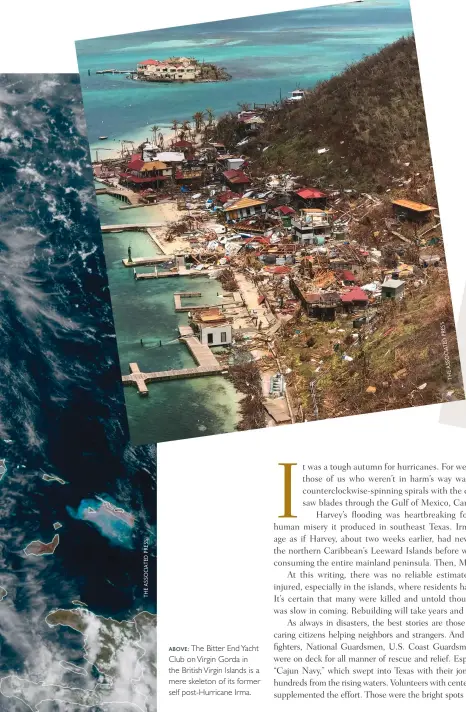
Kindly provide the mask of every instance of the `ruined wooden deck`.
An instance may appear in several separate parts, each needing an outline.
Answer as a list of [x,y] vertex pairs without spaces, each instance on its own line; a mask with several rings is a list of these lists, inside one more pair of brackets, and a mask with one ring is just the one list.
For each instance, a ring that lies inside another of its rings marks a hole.
[[215,357],[208,346],[201,343],[194,334],[190,326],[184,326],[179,326],[180,340],[186,344],[198,366],[196,367],[174,370],[170,370],[155,372],[141,372],[137,363],[129,363],[130,374],[122,377],[123,385],[133,385],[137,387],[140,395],[149,395],[147,384],[153,382],[198,377],[221,374],[224,370]]

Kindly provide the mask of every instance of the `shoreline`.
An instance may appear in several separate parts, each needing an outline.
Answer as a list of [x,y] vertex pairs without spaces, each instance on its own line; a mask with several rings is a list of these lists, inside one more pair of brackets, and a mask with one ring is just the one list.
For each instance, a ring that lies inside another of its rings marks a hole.
[[[122,142],[130,143],[134,143],[134,151],[136,152],[139,145],[146,141],[153,142],[153,137],[150,126],[148,125],[135,130],[131,138],[117,137],[109,137],[103,140],[93,142],[90,146],[91,162],[94,163],[112,159],[121,158]],[[164,138],[165,150],[168,148],[168,143],[175,138],[175,131],[169,127],[160,126],[158,133],[162,133]],[[97,159],[96,152],[99,154]]]
[[[153,143],[153,136],[150,125],[145,126],[134,130],[131,138],[117,137],[108,137],[107,139],[95,141],[90,145],[91,163],[96,163],[111,159],[121,158],[122,142],[133,143],[135,152],[138,146],[145,142]],[[180,130],[181,124],[185,121],[192,123],[192,118],[179,119],[179,127],[177,132],[168,126],[161,126],[156,134],[163,134],[164,146],[162,150],[170,150],[169,143],[175,139]],[[193,143],[197,146],[203,139],[203,132],[201,131],[196,133]],[[214,118],[211,125],[214,127],[219,119]],[[99,155],[97,161],[96,151]]]
[[[163,240],[163,234],[170,223],[175,222],[185,215],[185,211],[178,211],[176,199],[149,206],[146,209],[151,211],[154,217],[154,221],[163,223],[162,227],[144,230],[150,241],[151,248],[155,254],[166,254],[168,260],[177,252],[189,252],[189,240],[179,238],[169,241]],[[241,418],[240,405],[245,395],[236,389],[229,379],[220,376],[227,384],[223,390],[219,401],[206,399],[204,400],[206,408],[211,404],[213,409],[227,407],[230,414],[228,415],[232,429],[225,432],[237,432]],[[120,224],[123,232],[141,232],[137,230],[125,230],[125,223],[120,222],[122,216],[132,211],[115,211],[115,224]],[[206,393],[206,384],[199,383],[194,383],[194,388],[201,394]],[[167,294],[172,292],[177,288],[169,283],[173,280],[165,280],[167,284]],[[183,324],[182,315],[177,315],[177,325]],[[208,280],[221,288],[221,284],[218,280],[214,279]],[[112,237],[103,235],[104,243]],[[163,384],[157,384],[155,388],[163,388]],[[137,401],[144,408],[144,401]],[[138,255],[133,256],[143,257],[151,255]],[[130,399],[133,394],[127,393]],[[96,183],[100,183],[97,178]],[[134,417],[138,417],[136,412]]]

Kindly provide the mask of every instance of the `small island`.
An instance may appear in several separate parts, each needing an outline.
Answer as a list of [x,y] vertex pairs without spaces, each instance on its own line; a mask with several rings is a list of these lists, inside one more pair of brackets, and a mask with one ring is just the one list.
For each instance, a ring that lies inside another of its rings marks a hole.
[[172,57],[164,60],[150,59],[144,60],[138,63],[136,71],[130,74],[131,78],[142,81],[164,83],[197,82],[207,82],[228,81],[233,77],[224,69],[212,63],[201,62],[195,58],[179,57]]
[[66,481],[57,476],[53,475],[43,474],[42,477],[43,480],[49,482],[56,482],[62,485],[68,484],[66,482]]
[[29,543],[27,547],[23,550],[26,556],[37,556],[50,555],[54,553],[59,543],[59,536],[57,533],[53,538],[51,542],[47,543],[42,542],[39,540],[35,540]]

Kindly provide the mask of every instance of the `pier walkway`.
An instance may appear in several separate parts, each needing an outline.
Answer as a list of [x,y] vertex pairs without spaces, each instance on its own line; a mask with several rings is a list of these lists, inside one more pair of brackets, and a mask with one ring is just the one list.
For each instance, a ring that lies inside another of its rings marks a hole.
[[188,312],[198,310],[204,310],[209,309],[216,306],[214,305],[198,305],[182,306],[181,298],[187,298],[198,297],[202,296],[202,292],[174,292],[174,302],[175,312]]
[[122,264],[126,267],[130,267],[145,266],[154,265],[162,263],[175,262],[175,256],[170,257],[169,255],[158,255],[158,256],[142,258],[132,258],[131,262],[128,258],[122,259]]
[[126,224],[108,225],[101,225],[101,232],[104,233],[116,232],[136,230],[141,230],[146,231],[152,228],[164,227],[162,223],[156,223],[153,222],[149,223]]
[[[193,278],[210,274],[211,271],[206,269],[199,270],[195,269],[187,269],[184,263],[184,258],[176,257],[177,267],[169,271],[156,271],[147,273],[135,274],[135,279],[138,280],[142,279],[142,280],[163,278],[172,277],[191,277]],[[189,311],[189,309],[183,309],[183,311]],[[166,257],[164,261],[168,261]]]
[[172,380],[222,374],[224,370],[215,357],[208,346],[201,343],[194,334],[190,326],[182,325],[178,327],[180,335],[180,340],[186,344],[198,366],[190,368],[145,373],[141,372],[137,363],[129,363],[130,374],[122,377],[123,384],[137,386],[140,396],[145,396],[149,394],[147,384],[152,382]]
[[136,195],[131,191],[124,188],[114,188],[109,186],[104,188],[96,188],[96,195],[101,195],[106,194],[121,200],[127,203],[132,206],[144,205],[139,202],[139,196]]

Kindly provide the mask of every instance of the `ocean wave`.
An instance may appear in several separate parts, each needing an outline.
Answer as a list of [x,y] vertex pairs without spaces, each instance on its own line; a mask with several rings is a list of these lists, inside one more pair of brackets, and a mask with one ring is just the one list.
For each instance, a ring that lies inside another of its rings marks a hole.
[[[0,709],[15,710],[15,698],[23,700],[17,709],[34,708],[45,695],[62,709],[74,709],[78,701],[91,700],[102,709],[112,709],[118,701],[151,709],[140,689],[124,674],[125,664],[144,677],[149,700],[154,698],[150,669],[141,669],[134,646],[119,647],[116,635],[112,653],[121,666],[104,686],[95,678],[92,655],[87,663],[81,636],[66,629],[48,629],[44,619],[54,607],[70,607],[73,599],[87,600],[93,611],[88,614],[94,630],[103,624],[99,614],[108,611],[130,622],[141,608],[154,608],[155,589],[147,601],[143,598],[140,560],[143,538],[152,538],[155,521],[155,446],[136,448],[130,446],[108,286],[78,79],[76,75],[0,75],[0,358],[0,457],[3,461],[0,488],[0,634]],[[122,530],[123,547],[112,547],[113,519],[99,521],[100,530],[70,516],[84,500],[95,501],[106,507],[94,492],[106,492],[132,539]],[[25,557],[24,548],[32,541],[51,542],[56,524],[60,524],[60,540],[53,555]],[[82,666],[84,674],[74,674],[65,664]]]

